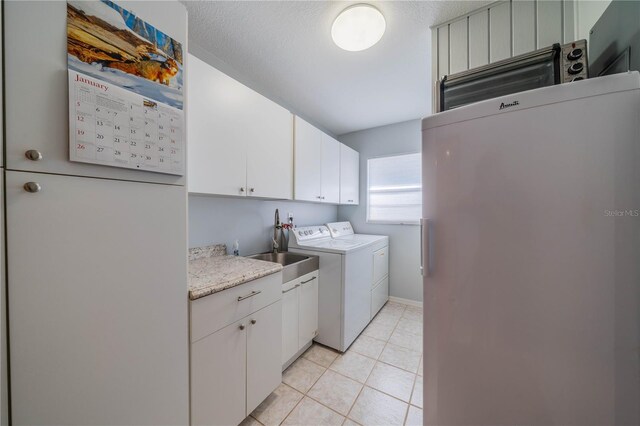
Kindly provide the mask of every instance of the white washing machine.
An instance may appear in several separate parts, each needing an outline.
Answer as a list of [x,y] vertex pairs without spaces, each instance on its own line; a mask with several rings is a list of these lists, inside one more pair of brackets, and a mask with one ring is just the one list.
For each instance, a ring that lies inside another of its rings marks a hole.
[[388,245],[388,237],[374,240],[350,237],[346,238],[333,238],[328,227],[323,225],[295,228],[289,243],[289,251],[319,256],[319,296],[318,335],[315,340],[322,344],[344,352],[368,324],[373,316],[372,301],[372,291],[374,280],[374,248],[377,250]]
[[356,234],[349,221],[342,222],[328,223],[327,225],[334,241],[355,242],[366,244],[371,254],[373,266],[372,268],[371,291],[371,320],[389,299],[389,279],[388,275],[389,267],[389,237],[382,235]]

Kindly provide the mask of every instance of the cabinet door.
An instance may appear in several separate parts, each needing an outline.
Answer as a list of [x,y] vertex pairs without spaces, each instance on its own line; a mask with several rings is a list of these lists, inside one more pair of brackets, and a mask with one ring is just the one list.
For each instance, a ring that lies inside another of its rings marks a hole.
[[[185,177],[74,162],[69,161],[68,67],[67,48],[67,1],[3,1],[2,5],[4,9],[4,68],[6,148],[6,161],[7,169],[38,172],[176,184],[185,184]],[[154,2],[136,2],[134,7],[136,14],[153,23],[186,47],[187,37],[187,20],[184,6],[177,2],[164,2],[161,8]],[[43,158],[39,161],[31,161],[25,157],[25,152],[31,149],[40,151]]]
[[282,356],[281,350],[282,334],[282,302],[278,301],[247,317],[248,321],[247,330],[247,374],[246,415],[250,414],[282,381]]
[[[8,171],[6,175],[7,267],[11,272],[8,282],[12,419],[15,424],[183,424],[188,421],[188,333],[185,187]],[[39,192],[29,193],[22,188],[26,182],[37,182],[42,187]]]
[[[247,332],[248,322],[246,318],[222,329],[196,342],[191,345],[191,425],[238,425],[246,416],[245,400],[246,396],[246,358]],[[242,324],[246,329],[241,329]]]
[[359,204],[359,153],[344,144],[340,144],[340,204]]
[[297,116],[295,118],[294,155],[294,196],[296,200],[311,201],[321,201],[321,165],[323,149],[322,148],[322,132]]
[[254,92],[250,97],[250,102],[244,116],[249,120],[246,124],[248,149],[247,154],[247,184],[249,196],[284,199],[292,199],[293,193],[293,115],[286,109],[259,94]]
[[188,83],[188,105],[189,117],[187,121],[188,129],[188,184],[189,192],[197,193],[246,196],[247,139],[245,125],[242,121],[252,93],[248,88],[197,58],[189,54]]
[[338,204],[340,196],[340,142],[329,136],[323,133],[322,135],[321,178],[321,201],[327,203],[333,203]]
[[282,362],[283,366],[298,350],[299,320],[299,287],[299,279],[297,279],[283,285],[282,296]]
[[299,328],[298,349],[300,349],[314,338],[318,329],[318,287],[319,273],[316,271],[302,277],[299,290]]

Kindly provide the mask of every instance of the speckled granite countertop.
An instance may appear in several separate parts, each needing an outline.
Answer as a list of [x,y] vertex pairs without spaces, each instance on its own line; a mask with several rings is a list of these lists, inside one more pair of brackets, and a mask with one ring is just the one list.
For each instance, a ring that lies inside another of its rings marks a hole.
[[280,271],[284,268],[280,264],[237,256],[226,255],[226,245],[215,245],[206,247],[189,249],[189,271],[188,284],[190,301],[203,297]]

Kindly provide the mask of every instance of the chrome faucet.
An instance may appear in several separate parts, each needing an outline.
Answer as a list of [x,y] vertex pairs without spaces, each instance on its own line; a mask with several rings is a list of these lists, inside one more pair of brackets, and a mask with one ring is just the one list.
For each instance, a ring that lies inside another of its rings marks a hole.
[[274,234],[272,240],[272,249],[273,253],[278,253],[280,246],[278,243],[278,238],[282,228],[282,225],[280,221],[279,210],[277,209],[275,210],[274,227]]

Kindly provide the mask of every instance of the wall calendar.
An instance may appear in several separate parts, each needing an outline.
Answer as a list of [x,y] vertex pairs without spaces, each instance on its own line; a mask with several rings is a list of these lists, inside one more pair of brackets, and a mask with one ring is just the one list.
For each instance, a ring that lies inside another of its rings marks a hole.
[[67,38],[68,56],[70,160],[75,161],[179,175],[183,175],[185,168],[184,118],[183,107],[183,54],[181,44],[125,9],[108,0],[96,2],[67,1]]

